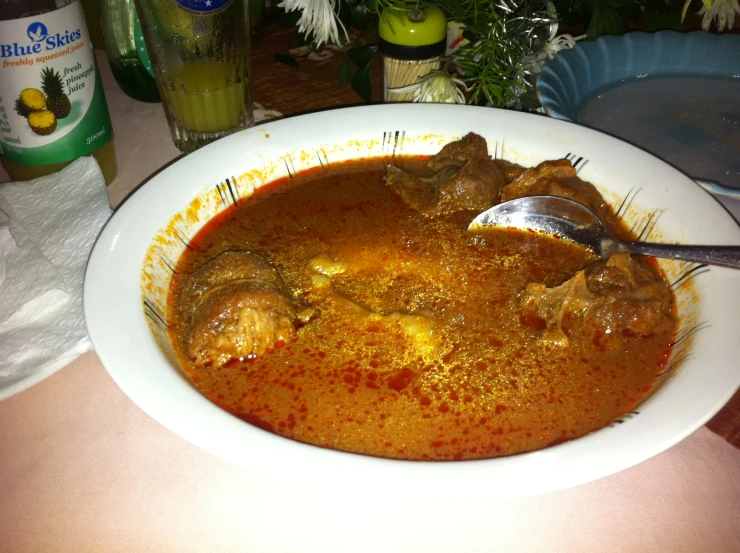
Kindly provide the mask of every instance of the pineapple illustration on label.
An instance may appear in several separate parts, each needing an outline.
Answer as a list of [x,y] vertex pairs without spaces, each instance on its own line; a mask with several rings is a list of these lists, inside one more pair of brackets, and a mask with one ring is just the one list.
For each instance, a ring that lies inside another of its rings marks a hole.
[[71,113],[71,104],[68,96],[64,92],[64,84],[59,74],[51,68],[47,67],[41,72],[41,88],[43,92],[37,89],[24,89],[16,101],[15,110],[18,115],[26,117],[31,130],[38,135],[45,136],[53,133],[57,126],[57,120],[66,118]]
[[15,110],[18,115],[26,118],[32,131],[39,135],[47,135],[52,133],[57,127],[56,119],[55,115],[46,109],[47,103],[47,98],[39,89],[24,89],[16,100],[15,105]]
[[69,98],[64,92],[64,85],[59,73],[48,67],[43,70],[41,75],[42,81],[41,87],[46,97],[47,109],[53,113],[57,119],[63,119],[69,115],[71,110],[71,104]]
[[16,101],[16,110],[21,116],[26,117],[32,112],[39,111],[46,109],[46,96],[38,89],[31,88],[23,90]]
[[9,21],[0,21],[0,154],[8,160],[25,165],[43,165],[69,161],[93,152],[110,139],[112,132],[110,120],[90,40],[86,30],[80,2],[76,1],[53,12]]
[[33,112],[27,118],[31,130],[37,134],[43,136],[53,133],[57,126],[57,119],[54,114],[54,113],[48,110],[43,110],[39,111]]

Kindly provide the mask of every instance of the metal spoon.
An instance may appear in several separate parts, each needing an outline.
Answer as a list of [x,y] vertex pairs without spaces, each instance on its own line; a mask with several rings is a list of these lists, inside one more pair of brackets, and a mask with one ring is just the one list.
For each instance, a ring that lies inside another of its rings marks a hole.
[[554,234],[584,245],[601,257],[607,257],[614,253],[620,252],[723,266],[740,269],[740,246],[714,246],[661,244],[642,242],[623,242],[612,237],[593,211],[581,204],[565,198],[550,196],[530,196],[511,200],[495,206],[478,215],[468,227],[468,231],[490,226],[498,226],[508,228],[528,229],[548,234]]

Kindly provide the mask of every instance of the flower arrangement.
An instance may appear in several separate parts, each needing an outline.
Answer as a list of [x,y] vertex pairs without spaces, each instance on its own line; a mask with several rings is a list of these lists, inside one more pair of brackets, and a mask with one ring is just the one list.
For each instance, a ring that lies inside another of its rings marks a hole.
[[[701,0],[702,6],[698,14],[702,16],[702,28],[708,31],[712,23],[716,21],[717,31],[722,32],[725,28],[732,29],[734,24],[735,15],[740,13],[740,5],[738,0]],[[682,19],[685,18],[688,9],[692,3],[692,0],[686,0],[682,13]]]
[[[421,10],[430,5],[438,6],[451,24],[448,31],[448,52],[441,68],[419,77],[417,81],[393,90],[397,93],[409,93],[414,101],[459,103],[535,110],[539,106],[534,93],[535,81],[545,62],[561,50],[572,48],[580,38],[593,39],[603,34],[621,34],[636,20],[647,30],[679,28],[693,0],[686,0],[681,14],[666,0],[423,0],[284,0],[278,5],[284,9],[283,24],[297,26],[300,43],[319,53],[326,47],[346,50],[347,58],[340,69],[339,80],[342,85],[348,84],[367,101],[371,100],[372,61],[379,52],[376,42],[378,17],[385,13],[398,14]],[[739,0],[700,0],[702,4],[698,14],[703,17],[702,26],[707,30],[715,21],[718,31],[733,27],[735,14],[740,14]],[[577,37],[559,32],[563,25],[585,31]],[[295,64],[294,60],[281,57],[280,61]]]
[[[347,43],[349,39],[346,29],[338,15],[339,11],[339,0],[284,0],[280,5],[287,13],[296,12],[300,15],[296,22],[300,34],[311,35],[316,46],[320,47],[329,43],[338,44]],[[339,29],[341,27],[344,37],[340,37]]]

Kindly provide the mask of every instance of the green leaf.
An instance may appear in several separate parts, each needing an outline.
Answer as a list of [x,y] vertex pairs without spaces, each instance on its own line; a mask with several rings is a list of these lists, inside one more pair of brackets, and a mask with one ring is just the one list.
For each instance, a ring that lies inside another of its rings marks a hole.
[[635,4],[630,4],[618,10],[623,22],[627,21],[641,23],[643,18],[643,10],[641,9],[641,5]]
[[675,13],[665,13],[647,12],[645,15],[645,31],[655,31],[667,29],[678,30],[682,30],[682,22],[679,14]]
[[367,11],[364,5],[358,5],[350,12],[350,24],[354,27],[363,30],[367,27],[368,23],[367,16]]
[[520,96],[521,107],[525,110],[530,111],[534,111],[541,107],[541,103],[540,103],[536,93],[536,89],[534,87],[529,90]]
[[449,14],[458,14],[463,11],[462,3],[458,0],[437,0],[436,4],[437,3],[443,11],[445,11]]
[[376,22],[372,21],[367,24],[367,26],[361,35],[361,38],[366,39],[370,39],[374,38],[378,30]]
[[560,22],[571,28],[582,26],[585,28],[589,20],[584,19],[583,16],[576,14],[573,12],[557,12],[560,19]]
[[624,33],[625,29],[622,20],[617,11],[614,7],[602,1],[594,3],[594,9],[588,29],[588,38],[593,39],[605,34],[619,35]]
[[275,54],[273,59],[277,62],[296,68],[299,68],[297,61],[292,57],[288,55],[284,54]]
[[370,102],[372,98],[371,75],[372,64],[369,63],[361,67],[360,67],[351,80],[351,85],[354,91],[363,98],[366,102]]
[[477,37],[475,33],[472,31],[468,29],[464,29],[462,33],[463,38],[467,39],[468,41],[473,42],[477,41]]
[[302,12],[298,11],[294,11],[290,12],[281,12],[276,18],[275,22],[278,26],[286,28],[292,28],[297,26],[297,23],[301,16]]
[[372,62],[378,49],[376,45],[368,45],[351,48],[348,52],[348,56],[357,67],[357,71],[351,79],[351,85],[353,89],[359,95],[367,102],[371,102],[372,91],[371,82]]
[[588,14],[591,10],[591,5],[594,0],[576,0],[572,3],[573,7],[573,11],[583,14]]
[[344,27],[347,28],[351,27],[351,21],[353,8],[352,8],[345,2],[339,2],[337,16]]
[[344,60],[344,61],[340,69],[339,76],[339,81],[342,86],[346,86],[350,81],[355,71],[355,67],[351,60],[348,58]]
[[349,49],[348,54],[350,58],[354,63],[360,69],[367,65],[370,65],[378,49],[376,45],[368,45],[364,46],[360,46]]

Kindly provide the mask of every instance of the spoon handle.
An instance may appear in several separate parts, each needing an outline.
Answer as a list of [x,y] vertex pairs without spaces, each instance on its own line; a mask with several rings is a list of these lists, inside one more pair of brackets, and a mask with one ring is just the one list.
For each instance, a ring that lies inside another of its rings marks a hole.
[[711,246],[663,244],[640,242],[618,242],[618,251],[641,255],[663,258],[668,258],[698,263],[702,263],[740,269],[740,246]]

